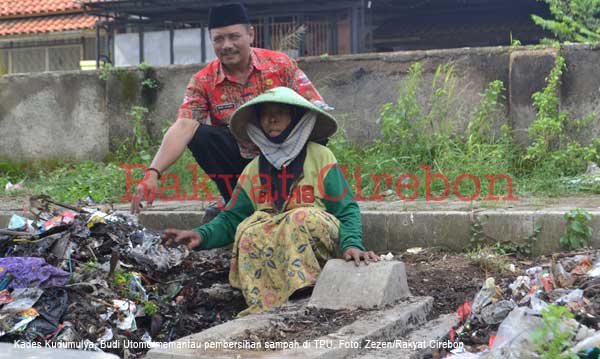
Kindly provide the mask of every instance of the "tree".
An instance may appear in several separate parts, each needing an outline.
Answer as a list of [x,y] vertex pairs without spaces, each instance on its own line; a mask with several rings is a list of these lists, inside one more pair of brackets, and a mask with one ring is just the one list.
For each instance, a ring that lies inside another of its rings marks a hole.
[[532,15],[532,18],[535,23],[545,29],[550,31],[562,42],[566,41],[575,42],[596,43],[600,42],[600,0],[544,0],[550,7],[551,12],[555,18],[554,20],[544,19],[536,15]]

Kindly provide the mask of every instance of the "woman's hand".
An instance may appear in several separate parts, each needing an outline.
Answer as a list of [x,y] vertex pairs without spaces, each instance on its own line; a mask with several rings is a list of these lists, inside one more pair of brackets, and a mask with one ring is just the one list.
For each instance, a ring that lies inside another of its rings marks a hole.
[[166,229],[162,237],[163,240],[166,240],[165,245],[168,246],[183,244],[185,245],[191,250],[200,245],[202,241],[202,236],[198,233],[193,231],[187,230],[170,229]]
[[359,249],[354,247],[349,247],[351,248],[346,249],[343,254],[343,258],[347,261],[354,260],[356,266],[360,266],[359,265],[362,258],[367,266],[370,261],[377,262],[379,261],[379,257],[372,251],[363,251]]

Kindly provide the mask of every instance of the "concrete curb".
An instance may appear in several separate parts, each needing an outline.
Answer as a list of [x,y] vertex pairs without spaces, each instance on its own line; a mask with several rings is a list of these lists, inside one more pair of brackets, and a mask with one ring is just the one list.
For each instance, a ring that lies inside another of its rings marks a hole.
[[[536,239],[533,244],[534,255],[552,253],[560,248],[559,239],[565,232],[566,224],[563,211],[551,210],[482,210],[470,212],[460,211],[362,211],[363,237],[365,244],[369,249],[379,252],[400,252],[412,247],[442,247],[460,252],[470,246],[475,224],[481,224],[483,233],[490,241],[508,242],[524,244],[535,234]],[[194,211],[153,211],[140,214],[138,219],[142,225],[152,229],[179,228],[195,228],[201,221],[204,212]],[[594,247],[600,247],[600,211],[589,211],[594,217],[592,221],[593,234],[589,244]],[[536,236],[534,227],[541,224],[541,230]]]

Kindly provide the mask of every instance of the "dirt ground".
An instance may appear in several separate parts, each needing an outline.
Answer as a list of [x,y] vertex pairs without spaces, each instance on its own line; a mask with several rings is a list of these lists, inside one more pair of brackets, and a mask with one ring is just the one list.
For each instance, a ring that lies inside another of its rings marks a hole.
[[[497,284],[507,281],[511,282],[517,276],[519,265],[524,263],[516,262],[516,273],[509,270],[501,270],[500,266],[494,265],[485,261],[472,260],[461,254],[453,254],[434,249],[428,249],[416,255],[404,254],[401,258],[406,266],[409,287],[413,295],[420,296],[430,296],[434,298],[433,310],[430,317],[435,318],[442,314],[456,312],[457,308],[467,300],[472,300],[480,289],[485,279],[491,276],[495,278]],[[514,261],[507,260],[506,264]]]

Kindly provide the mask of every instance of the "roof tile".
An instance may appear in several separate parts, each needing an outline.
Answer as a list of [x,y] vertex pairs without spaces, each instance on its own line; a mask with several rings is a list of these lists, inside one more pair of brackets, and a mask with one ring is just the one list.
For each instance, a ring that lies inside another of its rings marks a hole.
[[15,35],[53,32],[86,29],[94,28],[97,18],[94,16],[79,14],[73,15],[66,15],[20,19],[0,20],[0,36]]
[[0,18],[5,17],[42,15],[46,14],[66,12],[77,11],[82,11],[83,9],[77,0],[0,0]]

